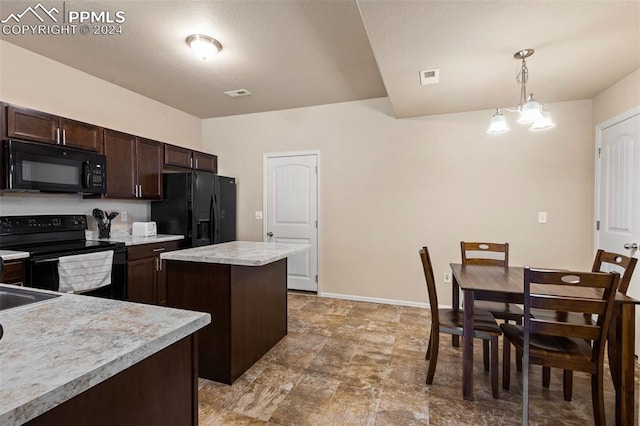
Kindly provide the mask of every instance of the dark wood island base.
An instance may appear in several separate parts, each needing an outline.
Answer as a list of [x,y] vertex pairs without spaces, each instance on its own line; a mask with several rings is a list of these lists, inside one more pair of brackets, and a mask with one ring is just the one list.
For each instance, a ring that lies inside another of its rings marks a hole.
[[227,384],[231,384],[287,334],[287,259],[284,258],[262,266],[252,266],[167,260],[165,264],[167,281],[167,306],[211,313],[212,322],[198,332],[199,372],[200,377]]

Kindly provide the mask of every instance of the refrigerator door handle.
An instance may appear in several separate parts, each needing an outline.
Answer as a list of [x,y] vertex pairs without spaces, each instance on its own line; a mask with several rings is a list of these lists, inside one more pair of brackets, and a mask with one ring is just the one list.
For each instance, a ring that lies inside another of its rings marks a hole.
[[214,195],[212,194],[210,198],[209,219],[210,219],[209,236],[210,244],[215,244],[215,226],[216,228],[215,212]]

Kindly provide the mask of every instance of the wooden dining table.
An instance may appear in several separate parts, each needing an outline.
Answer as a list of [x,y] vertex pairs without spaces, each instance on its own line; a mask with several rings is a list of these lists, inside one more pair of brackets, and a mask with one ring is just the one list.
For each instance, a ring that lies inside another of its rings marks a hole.
[[[523,304],[524,274],[524,267],[513,267],[466,265],[451,263],[453,278],[453,309],[459,309],[459,297],[455,297],[462,289],[464,318],[463,329],[464,336],[473,336],[473,322],[474,300],[487,300],[501,302]],[[614,308],[615,322],[611,325],[613,333],[609,333],[609,339],[615,338],[618,350],[608,352],[616,398],[616,425],[633,425],[635,416],[634,394],[635,364],[634,350],[635,344],[635,307],[640,301],[619,293],[616,296]],[[473,383],[473,339],[463,338],[463,397],[467,400],[474,400]]]

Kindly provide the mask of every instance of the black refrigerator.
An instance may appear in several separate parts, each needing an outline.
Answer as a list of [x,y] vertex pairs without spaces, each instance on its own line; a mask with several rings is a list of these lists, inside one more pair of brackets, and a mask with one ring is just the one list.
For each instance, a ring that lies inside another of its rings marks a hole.
[[163,173],[163,201],[151,202],[151,220],[156,222],[158,233],[166,234],[185,235],[184,247],[196,247],[232,241],[236,240],[236,187],[235,178],[221,176],[205,172],[191,172],[187,173]]

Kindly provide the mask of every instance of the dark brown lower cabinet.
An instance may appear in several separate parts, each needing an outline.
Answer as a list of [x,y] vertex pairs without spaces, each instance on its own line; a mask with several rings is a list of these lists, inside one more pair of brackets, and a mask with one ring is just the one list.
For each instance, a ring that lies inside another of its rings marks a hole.
[[168,260],[165,265],[167,274],[167,306],[211,313],[212,322],[199,331],[199,365],[200,377],[227,384],[231,384],[287,334],[287,266],[286,258],[263,266],[246,266],[176,261]]
[[0,277],[0,283],[18,285],[22,286],[25,282],[25,260],[14,260],[12,261],[5,261],[2,273]]
[[154,243],[131,246],[127,248],[127,300],[135,302],[159,305],[165,305],[167,300],[165,273],[163,266],[165,262],[161,261],[159,257],[161,253],[171,251],[180,248],[180,241],[171,241],[167,242]]
[[39,416],[26,424],[33,425],[90,425],[94,426],[129,425],[196,425],[198,421],[198,378],[197,335],[193,334],[179,341]]

